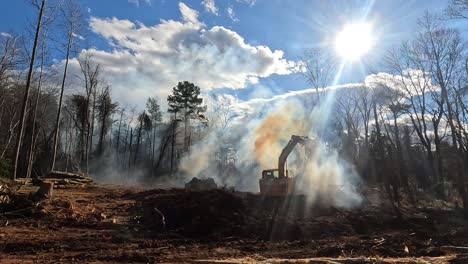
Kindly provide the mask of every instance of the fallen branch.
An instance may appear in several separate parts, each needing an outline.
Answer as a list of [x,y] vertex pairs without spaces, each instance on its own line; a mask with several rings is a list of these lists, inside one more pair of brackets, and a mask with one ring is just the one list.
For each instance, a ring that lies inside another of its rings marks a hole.
[[442,246],[441,245],[440,250],[446,253],[464,254],[467,254],[468,252],[468,247],[458,246]]

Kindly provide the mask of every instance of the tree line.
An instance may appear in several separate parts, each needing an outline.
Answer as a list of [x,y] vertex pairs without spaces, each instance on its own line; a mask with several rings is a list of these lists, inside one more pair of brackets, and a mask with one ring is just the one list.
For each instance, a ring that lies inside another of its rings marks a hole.
[[[81,7],[77,1],[31,0],[31,7],[37,9],[37,21],[30,29],[34,32],[31,37],[10,34],[1,38],[0,47],[0,176],[14,179],[20,177],[35,177],[46,174],[50,170],[78,171],[88,173],[101,162],[104,156],[109,163],[109,154],[117,166],[130,172],[133,167],[139,167],[143,163],[151,168],[151,176],[157,168],[172,173],[176,170],[176,163],[183,151],[187,151],[191,144],[191,120],[204,121],[203,112],[207,109],[202,106],[203,100],[200,96],[200,88],[189,82],[180,82],[173,90],[172,95],[168,96],[169,114],[168,121],[163,122],[163,116],[158,98],[152,97],[148,98],[145,111],[138,112],[134,108],[122,107],[112,99],[111,86],[106,83],[99,64],[95,63],[91,52],[80,52],[80,41],[83,19]],[[69,69],[71,59],[76,56],[79,66],[81,76],[70,76]],[[69,92],[72,80],[77,77],[79,81],[77,92]],[[61,67],[52,67],[53,59],[56,55],[62,58]],[[180,136],[183,143],[179,146]],[[183,136],[179,133],[183,128]]]
[[[404,42],[398,47],[389,50],[382,63],[386,66],[386,73],[377,73],[367,77],[366,83],[345,93],[339,93],[335,99],[335,125],[333,129],[341,138],[339,145],[341,155],[352,162],[366,181],[382,184],[394,203],[399,203],[403,191],[414,201],[413,193],[419,189],[433,192],[443,199],[451,195],[451,191],[456,190],[464,207],[468,208],[467,184],[468,166],[468,107],[468,63],[467,44],[458,31],[447,26],[446,18],[461,18],[468,9],[468,1],[452,1],[445,14],[436,15],[427,12],[418,21],[418,30],[412,40]],[[330,85],[340,63],[326,50],[316,49],[307,54],[304,75],[311,85],[317,89],[317,100],[321,101],[327,92],[321,92],[318,88]]]

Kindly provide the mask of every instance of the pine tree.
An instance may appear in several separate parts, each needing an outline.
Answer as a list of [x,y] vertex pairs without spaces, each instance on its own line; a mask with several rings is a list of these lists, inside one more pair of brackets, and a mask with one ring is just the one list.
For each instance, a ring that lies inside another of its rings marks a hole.
[[184,147],[187,152],[189,145],[189,123],[191,119],[203,119],[205,118],[203,114],[206,110],[206,107],[202,106],[203,100],[200,96],[200,88],[192,83],[185,81],[183,82],[179,82],[177,86],[173,88],[172,95],[168,95],[168,103],[169,107],[168,111],[174,114],[174,122],[177,118],[177,114],[183,115],[184,121]]

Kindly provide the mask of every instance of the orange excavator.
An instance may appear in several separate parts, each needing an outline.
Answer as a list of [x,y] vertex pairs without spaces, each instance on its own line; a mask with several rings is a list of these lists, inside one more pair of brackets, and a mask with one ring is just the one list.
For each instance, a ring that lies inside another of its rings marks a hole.
[[260,193],[265,196],[286,196],[291,194],[294,192],[295,178],[289,176],[288,170],[285,168],[287,159],[289,155],[293,150],[297,144],[306,145],[310,141],[309,137],[293,135],[288,143],[283,149],[279,157],[278,162],[278,169],[268,169],[262,171],[262,177],[259,182],[260,186]]

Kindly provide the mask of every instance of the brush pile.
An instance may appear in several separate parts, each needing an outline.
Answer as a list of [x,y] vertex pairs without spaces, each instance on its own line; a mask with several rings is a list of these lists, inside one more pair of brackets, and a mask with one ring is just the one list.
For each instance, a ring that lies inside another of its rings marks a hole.
[[5,183],[0,181],[0,205],[8,204],[11,200],[10,195],[10,188]]
[[188,190],[199,191],[211,190],[219,188],[218,187],[213,178],[199,179],[195,177],[191,179],[191,181],[185,184],[185,188]]
[[33,208],[34,203],[29,194],[25,194],[20,192],[20,190],[25,184],[20,182],[14,181],[0,181],[0,217],[2,216],[29,215],[29,209]]

